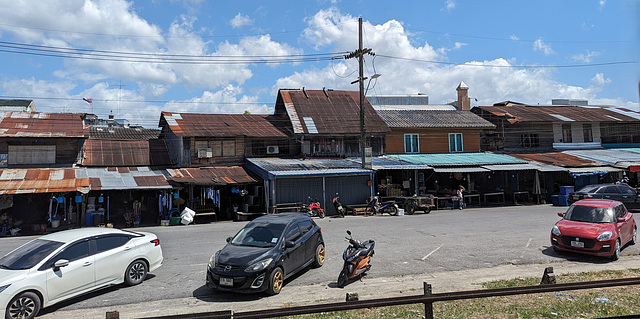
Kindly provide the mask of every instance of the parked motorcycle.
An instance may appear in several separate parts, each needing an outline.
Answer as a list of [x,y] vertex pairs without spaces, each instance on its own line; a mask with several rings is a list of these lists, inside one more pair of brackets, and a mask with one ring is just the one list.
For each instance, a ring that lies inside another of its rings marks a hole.
[[313,217],[318,217],[323,218],[325,217],[325,213],[324,209],[322,209],[318,200],[311,200],[311,197],[308,197],[311,203],[308,206],[304,205],[303,206],[304,211],[310,216]]
[[349,280],[365,274],[371,267],[371,258],[374,254],[375,241],[370,239],[370,240],[363,242],[353,239],[349,230],[346,231],[349,237],[345,237],[349,242],[349,246],[345,249],[343,254],[344,264],[343,268],[338,277],[337,283],[338,287],[343,288]]
[[379,196],[373,196],[368,199],[367,205],[366,212],[371,215],[371,214],[386,213],[393,216],[398,214],[398,206],[394,201],[390,201],[380,202]]
[[339,217],[344,217],[345,215],[346,210],[345,207],[343,207],[339,200],[339,197],[337,192],[336,194],[336,198],[335,196],[332,200],[335,210]]

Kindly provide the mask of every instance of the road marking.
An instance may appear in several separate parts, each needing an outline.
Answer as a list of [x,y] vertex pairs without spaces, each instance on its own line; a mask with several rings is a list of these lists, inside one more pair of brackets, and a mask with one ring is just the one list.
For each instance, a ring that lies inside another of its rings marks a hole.
[[524,254],[527,248],[529,248],[530,244],[531,243],[533,238],[529,238],[529,239],[523,250],[521,256],[520,254],[520,258],[523,258],[524,256]]
[[442,245],[438,247],[425,256],[420,260],[424,261],[425,260],[431,255],[441,248],[444,245]]

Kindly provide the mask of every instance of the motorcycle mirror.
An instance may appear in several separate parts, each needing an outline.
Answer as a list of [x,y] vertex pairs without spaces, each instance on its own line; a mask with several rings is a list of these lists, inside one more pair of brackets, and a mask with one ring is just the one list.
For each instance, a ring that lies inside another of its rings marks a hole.
[[351,235],[351,232],[348,230],[346,231],[348,235]]

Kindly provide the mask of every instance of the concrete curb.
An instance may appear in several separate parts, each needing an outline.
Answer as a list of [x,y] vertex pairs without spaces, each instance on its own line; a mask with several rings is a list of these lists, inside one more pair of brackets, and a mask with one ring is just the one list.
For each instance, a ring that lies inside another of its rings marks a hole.
[[361,301],[386,297],[406,296],[422,294],[423,281],[431,284],[434,293],[482,289],[479,283],[497,280],[524,277],[542,277],[545,267],[554,267],[554,274],[576,273],[594,271],[640,268],[640,255],[623,256],[616,262],[595,262],[573,261],[519,265],[507,264],[489,268],[475,269],[427,274],[377,278],[366,277],[362,280],[351,283],[344,289],[336,288],[334,281],[308,286],[285,286],[281,293],[276,296],[247,300],[224,302],[192,297],[106,307],[66,311],[62,309],[37,317],[42,319],[57,318],[105,318],[108,311],[118,311],[121,318],[135,318],[230,310],[237,312],[344,301],[347,292],[357,292]]

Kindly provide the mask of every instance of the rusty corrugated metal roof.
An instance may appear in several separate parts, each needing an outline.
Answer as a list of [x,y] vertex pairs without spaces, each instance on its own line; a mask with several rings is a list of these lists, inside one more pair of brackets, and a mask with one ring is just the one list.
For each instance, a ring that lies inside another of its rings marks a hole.
[[520,159],[558,166],[563,167],[576,167],[599,166],[604,165],[601,163],[559,152],[549,152],[547,153],[531,153],[509,154],[509,155]]
[[102,126],[89,126],[89,137],[92,139],[121,140],[146,140],[157,139],[161,133],[161,129],[156,129],[137,127],[120,127],[114,126],[110,127]]
[[490,129],[495,128],[495,125],[479,116],[469,111],[462,111],[456,110],[452,111],[436,110],[377,110],[378,114],[382,117],[389,127],[394,128],[467,128]]
[[0,169],[0,194],[18,194],[66,192],[79,191],[85,193],[89,192],[90,182],[83,168],[62,168],[58,169],[40,168],[32,168],[28,169]]
[[[280,89],[278,95],[275,114],[286,114],[289,118],[295,134],[360,134],[360,114],[359,91],[309,90],[300,90]],[[390,129],[366,99],[364,100],[365,128],[366,133],[389,133]]]
[[88,136],[88,129],[84,124],[84,113],[42,113],[20,112],[0,112],[0,137],[78,137],[82,138]]
[[153,170],[148,167],[108,167],[104,168],[86,168],[87,174],[91,181],[91,190],[129,190],[152,189],[171,189],[172,187],[161,170]]
[[522,122],[568,122],[572,121],[581,122],[640,122],[640,113],[638,112],[620,108],[595,106],[531,106],[516,105],[512,106],[483,106],[477,107],[478,109],[492,114],[499,117],[505,117],[510,124]]
[[110,140],[88,139],[85,144],[84,156],[82,162],[82,166],[97,166],[101,167],[116,166],[156,166],[169,165],[170,163],[167,147],[164,140]]
[[165,123],[172,132],[178,136],[195,137],[234,137],[238,136],[255,137],[287,137],[287,134],[280,130],[277,124],[271,122],[278,119],[271,115],[231,114],[206,114],[184,113],[172,113],[163,111],[161,114],[161,126]]
[[249,176],[242,166],[217,166],[215,167],[185,168],[175,169],[167,169],[168,179],[181,183],[193,184],[210,185],[244,184],[257,182],[256,180]]

